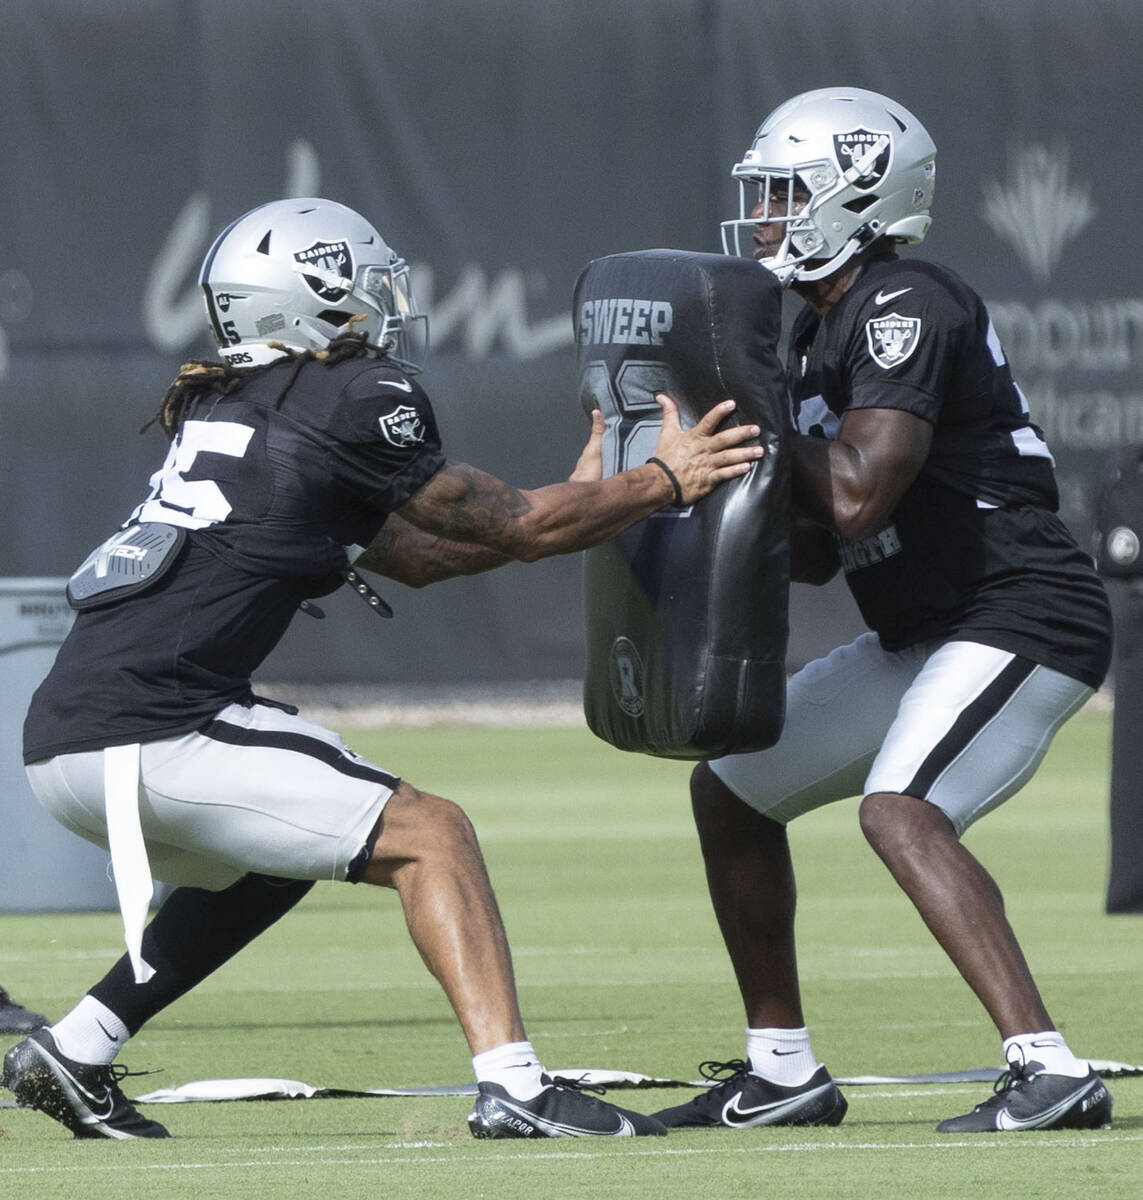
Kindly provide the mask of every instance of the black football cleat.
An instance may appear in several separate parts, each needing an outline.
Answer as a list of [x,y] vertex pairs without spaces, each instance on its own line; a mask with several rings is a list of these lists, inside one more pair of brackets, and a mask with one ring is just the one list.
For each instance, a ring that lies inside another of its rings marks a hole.
[[36,1109],[67,1127],[78,1138],[126,1139],[131,1138],[166,1138],[170,1135],[163,1126],[142,1116],[122,1092],[118,1081],[130,1073],[123,1066],[82,1064],[69,1059],[60,1052],[49,1030],[40,1028],[7,1052],[3,1064],[3,1084],[15,1094],[21,1105]]
[[652,1114],[670,1128],[720,1126],[735,1129],[784,1125],[839,1125],[847,1112],[847,1102],[824,1066],[820,1067],[806,1083],[789,1087],[772,1082],[752,1073],[748,1062],[738,1059],[724,1063],[707,1061],[699,1066],[704,1078],[714,1080],[730,1071],[730,1076],[686,1103]]
[[659,1121],[640,1113],[622,1109],[588,1095],[577,1081],[544,1075],[541,1080],[548,1086],[531,1100],[517,1100],[498,1084],[479,1082],[477,1101],[467,1119],[470,1130],[475,1138],[625,1137],[666,1134],[667,1130]]
[[1112,1097],[1099,1075],[1092,1070],[1083,1078],[1047,1073],[1039,1062],[1030,1062],[1023,1065],[1012,1064],[997,1081],[994,1095],[966,1114],[943,1121],[935,1128],[941,1133],[963,1133],[1030,1130],[1035,1129],[1105,1129],[1111,1127]]
[[40,1014],[27,1009],[13,1001],[5,989],[0,988],[0,1033],[25,1034],[48,1024],[47,1019]]

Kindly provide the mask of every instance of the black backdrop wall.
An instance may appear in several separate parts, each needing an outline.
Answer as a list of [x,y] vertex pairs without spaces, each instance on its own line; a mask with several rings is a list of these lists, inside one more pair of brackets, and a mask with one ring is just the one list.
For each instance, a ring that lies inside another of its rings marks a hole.
[[[978,0],[769,0],[575,0],[243,0],[0,0],[0,576],[63,576],[129,512],[163,453],[161,434],[135,435],[182,359],[209,354],[194,274],[214,231],[253,205],[282,195],[327,194],[365,212],[414,265],[417,287],[432,314],[434,350],[426,376],[450,453],[529,487],[567,475],[585,430],[576,400],[569,297],[582,264],[606,253],[659,246],[719,250],[717,225],[737,201],[728,175],[764,113],[791,93],[840,81],[892,94],[922,117],[939,146],[936,223],[923,252],[958,269],[985,294],[1019,379],[1058,459],[1066,519],[1086,538],[1091,487],[1109,447],[1143,439],[1143,312],[1135,234],[1143,165],[1133,128],[1143,110],[1143,6],[1128,0]],[[424,590],[387,589],[398,620],[383,624],[349,594],[328,605],[333,620],[298,623],[263,674],[281,680],[398,682],[577,678],[582,672],[581,563],[574,556]],[[821,594],[796,590],[790,659],[800,662],[857,625],[849,600],[834,586]]]

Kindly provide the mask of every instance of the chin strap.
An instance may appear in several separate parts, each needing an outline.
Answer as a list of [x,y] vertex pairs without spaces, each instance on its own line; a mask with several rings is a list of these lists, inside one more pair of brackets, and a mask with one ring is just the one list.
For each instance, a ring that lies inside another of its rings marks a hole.
[[884,223],[875,220],[860,227],[849,239],[839,253],[815,270],[807,270],[795,265],[791,279],[810,282],[819,280],[835,273],[855,256],[865,250],[884,234]]

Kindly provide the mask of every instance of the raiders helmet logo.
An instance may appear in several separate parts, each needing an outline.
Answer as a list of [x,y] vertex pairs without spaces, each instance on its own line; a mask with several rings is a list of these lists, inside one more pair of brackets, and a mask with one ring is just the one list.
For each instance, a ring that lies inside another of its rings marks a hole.
[[379,422],[381,433],[389,443],[398,448],[405,448],[419,444],[424,440],[426,429],[417,408],[407,405],[401,405],[388,414],[379,418]]
[[[889,133],[858,128],[851,131],[833,135],[834,151],[840,169],[844,173],[856,164],[863,163],[862,177],[852,182],[855,188],[867,190],[877,186],[884,178],[890,163],[892,140]],[[875,149],[880,150],[871,164],[862,162]]]
[[885,370],[898,366],[910,357],[918,344],[922,319],[914,317],[902,317],[895,312],[869,320],[865,326],[869,351],[875,363]]
[[[349,282],[353,277],[353,261],[349,245],[345,240],[337,241],[318,241],[307,249],[293,253],[295,260],[302,267],[312,265],[326,274],[339,276]],[[309,288],[321,299],[330,303],[338,303],[345,297],[347,289],[338,289],[320,277],[308,275],[303,272],[302,276]]]

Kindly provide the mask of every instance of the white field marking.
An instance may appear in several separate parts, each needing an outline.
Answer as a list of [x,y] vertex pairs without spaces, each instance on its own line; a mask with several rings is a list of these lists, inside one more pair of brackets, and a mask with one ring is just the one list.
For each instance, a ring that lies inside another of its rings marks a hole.
[[625,1035],[631,1032],[630,1028],[625,1025],[619,1027],[596,1029],[589,1029],[585,1035],[582,1030],[564,1031],[550,1031],[536,1030],[530,1032],[530,1037],[535,1039],[550,1040],[564,1040],[587,1036],[595,1038],[607,1036]]
[[[611,956],[631,956],[631,949],[627,946],[578,946],[525,946],[512,948],[513,958],[530,957]],[[695,954],[710,954],[720,961],[725,958],[725,951],[720,947],[687,947],[686,952],[688,959]],[[650,955],[654,954],[676,956],[678,951],[675,946],[640,949],[637,953]]]
[[[886,1024],[878,1023],[878,1030],[887,1031],[921,1031],[939,1028],[979,1028],[981,1023],[979,1019],[967,1019],[952,1021],[935,1020]],[[699,1026],[671,1026],[670,1036],[687,1035],[712,1035],[719,1038],[726,1037],[728,1033],[726,1023],[714,1026],[707,1025]],[[815,1021],[815,1029],[819,1030],[842,1023],[842,1017]]]
[[60,962],[65,961],[82,961],[98,959],[109,959],[116,960],[124,953],[121,946],[103,950],[85,951],[56,951],[39,948],[25,952],[0,952],[0,962],[9,963],[42,963],[46,961]]
[[[88,1163],[65,1166],[0,1167],[0,1177],[98,1172],[106,1174],[154,1171],[227,1170],[238,1168],[339,1167],[481,1164],[507,1162],[518,1164],[533,1161],[590,1161],[616,1157],[613,1151],[540,1151],[524,1155],[519,1153],[467,1151],[449,1155],[362,1157],[311,1157],[342,1152],[343,1147],[314,1146],[289,1148],[291,1153],[305,1157],[264,1161],[252,1159],[211,1162],[113,1164]],[[1012,1152],[1018,1144],[1041,1151],[1049,1149],[1106,1149],[1107,1145],[1143,1142],[1143,1134],[1116,1134],[1110,1132],[1096,1136],[1036,1138],[1034,1142],[1029,1134],[991,1139],[971,1138],[958,1141],[873,1143],[807,1142],[745,1147],[615,1149],[626,1156],[655,1158],[840,1151],[845,1152],[866,1151],[881,1152],[959,1149],[996,1149]]]
[[846,1099],[888,1098],[892,1099],[971,1094],[980,1091],[987,1084],[983,1082],[950,1085],[946,1087],[938,1087],[934,1085],[927,1085],[920,1090],[900,1090],[908,1085],[887,1085],[889,1090],[876,1090],[867,1085],[848,1085],[844,1084]]

